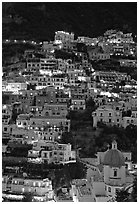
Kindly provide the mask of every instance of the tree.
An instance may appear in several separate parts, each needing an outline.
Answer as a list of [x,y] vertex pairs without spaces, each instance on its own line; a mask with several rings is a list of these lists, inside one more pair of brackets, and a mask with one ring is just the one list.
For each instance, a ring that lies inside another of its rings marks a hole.
[[62,135],[61,142],[64,143],[69,144],[67,143],[73,144],[73,140],[74,140],[73,136],[71,132],[64,132]]
[[129,198],[129,194],[127,190],[123,189],[121,190],[119,190],[116,194],[116,201],[119,202],[128,202]]
[[131,201],[133,202],[137,202],[137,177],[135,177],[134,180],[133,185],[133,189],[131,195]]
[[23,197],[22,202],[32,202],[33,198],[33,194],[31,193],[25,193],[24,195],[24,199]]

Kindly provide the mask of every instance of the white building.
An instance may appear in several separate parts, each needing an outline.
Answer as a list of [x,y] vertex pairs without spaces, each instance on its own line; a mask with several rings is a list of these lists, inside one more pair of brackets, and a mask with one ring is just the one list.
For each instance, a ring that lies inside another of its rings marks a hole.
[[27,90],[27,83],[12,82],[5,82],[7,83],[3,82],[2,83],[2,91],[8,92],[12,92],[17,93],[21,90]]
[[63,43],[67,41],[74,41],[74,33],[70,33],[62,31],[59,31],[55,32],[55,41],[61,41]]
[[76,162],[76,154],[74,150],[71,150],[71,144],[60,144],[56,142],[50,141],[45,141],[41,140],[39,141],[34,143],[33,148],[33,149],[28,151],[28,157],[31,158],[36,158],[40,157],[43,161],[45,161],[49,163],[65,163]]

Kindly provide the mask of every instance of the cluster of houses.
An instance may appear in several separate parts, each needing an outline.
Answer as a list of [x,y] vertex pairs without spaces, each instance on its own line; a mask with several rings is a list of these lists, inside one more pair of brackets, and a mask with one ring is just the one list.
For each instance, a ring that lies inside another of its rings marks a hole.
[[[130,125],[137,125],[137,83],[131,76],[123,72],[113,71],[95,70],[92,65],[92,61],[110,60],[113,55],[136,57],[136,46],[131,33],[124,34],[123,32],[114,30],[109,30],[102,36],[97,38],[79,37],[74,41],[74,34],[61,31],[56,31],[54,42],[43,42],[41,50],[26,50],[24,54],[24,61],[19,61],[11,65],[7,66],[8,71],[3,67],[2,86],[2,137],[9,139],[8,145],[3,145],[3,155],[9,154],[11,150],[6,147],[11,147],[23,145],[32,145],[32,148],[27,151],[28,162],[43,162],[59,164],[71,163],[76,162],[76,151],[72,149],[72,144],[64,144],[60,143],[63,132],[70,132],[71,121],[67,116],[72,111],[86,111],[86,100],[93,99],[96,105],[96,110],[92,113],[93,127],[98,127],[99,123],[104,123],[108,125],[114,125],[125,128]],[[75,201],[111,201],[117,190],[122,188],[127,184],[131,184],[133,179],[126,177],[127,170],[130,170],[131,159],[131,155],[122,154],[117,149],[117,144],[114,142],[111,149],[104,153],[99,154],[97,164],[90,165],[84,161],[89,167],[87,180],[77,180],[73,181],[72,189],[69,194]],[[46,180],[31,181],[26,178],[15,178],[10,182],[11,191],[19,192],[32,191],[42,198],[47,193],[49,198],[53,199],[52,183]],[[55,50],[71,52],[81,60],[57,58],[55,54]],[[129,60],[119,59],[119,66],[136,67],[136,60]],[[77,50],[79,44],[87,46],[87,52]],[[7,185],[7,181],[8,177],[3,177],[3,186]],[[123,158],[126,158],[127,167]],[[116,159],[116,164],[111,162]],[[119,92],[115,91],[118,87]]]
[[13,193],[14,193],[13,197],[12,194],[8,194],[9,197],[20,200],[24,198],[24,193],[31,193],[32,197],[32,201],[41,201],[46,202],[44,201],[67,202],[114,202],[116,193],[120,190],[124,188],[130,193],[132,193],[134,176],[133,173],[135,169],[134,165],[132,163],[132,158],[131,152],[121,152],[117,147],[117,142],[113,140],[111,149],[108,148],[105,152],[97,152],[97,158],[82,158],[81,162],[87,166],[86,178],[82,179],[76,179],[72,180],[71,187],[69,188],[63,186],[60,193],[57,195],[55,194],[53,189],[51,180],[47,179],[42,179],[28,178],[24,172],[22,177],[9,177],[6,175],[3,176],[2,182],[2,186],[3,192],[8,190]]

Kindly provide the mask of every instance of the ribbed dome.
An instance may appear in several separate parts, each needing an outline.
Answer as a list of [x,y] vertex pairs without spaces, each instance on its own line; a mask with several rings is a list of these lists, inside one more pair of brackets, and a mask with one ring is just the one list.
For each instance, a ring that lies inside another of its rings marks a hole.
[[125,160],[123,155],[119,150],[115,149],[111,149],[108,151],[107,152],[104,157],[104,161],[103,164],[105,165],[109,165],[111,167],[120,167],[125,165]]

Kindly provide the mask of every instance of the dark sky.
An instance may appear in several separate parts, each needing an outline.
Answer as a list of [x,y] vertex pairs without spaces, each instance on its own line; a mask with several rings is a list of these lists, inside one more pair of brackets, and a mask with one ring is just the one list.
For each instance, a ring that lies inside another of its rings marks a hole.
[[135,35],[137,31],[137,3],[133,2],[132,3],[128,2],[124,3],[118,2],[113,2],[109,3],[105,2],[90,2],[86,3],[82,2],[70,2],[64,3],[60,2],[44,3],[45,2],[37,3],[38,2],[32,3],[21,2],[19,3],[3,3],[3,17],[9,14],[16,15],[22,17],[22,23],[18,24],[15,22],[9,23],[7,24],[3,23],[3,37],[17,36],[21,38],[23,37],[28,38],[42,39],[49,40],[54,38],[54,32],[57,30],[73,31],[77,35],[83,35],[87,36],[94,37],[101,35],[108,29],[120,29],[126,32],[133,32]]

